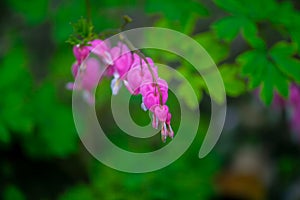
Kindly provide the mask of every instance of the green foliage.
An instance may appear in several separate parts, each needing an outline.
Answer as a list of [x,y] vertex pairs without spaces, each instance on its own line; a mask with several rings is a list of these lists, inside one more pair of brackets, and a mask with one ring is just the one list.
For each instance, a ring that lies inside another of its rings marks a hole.
[[251,1],[247,0],[238,0],[240,1],[232,0],[214,0],[215,4],[222,9],[223,9],[227,12],[232,15],[244,17],[246,17],[255,21],[257,21],[269,18],[274,14],[278,6],[275,0],[266,0],[262,1],[256,0]]
[[295,54],[295,48],[290,44],[284,42],[280,42],[275,45],[274,45],[270,51],[270,55],[271,59],[275,62],[276,66],[287,76],[291,78],[295,81],[299,83],[300,83],[300,60],[293,57]]
[[[1,65],[0,74],[0,87],[2,94],[6,98],[1,98],[0,101],[1,108],[0,111],[0,117],[2,124],[4,130],[9,130],[18,133],[22,132],[24,134],[31,134],[33,127],[33,120],[30,111],[31,107],[28,103],[28,92],[32,85],[32,78],[27,68],[28,64],[27,60],[28,56],[22,47],[17,48],[12,48],[6,56]],[[10,136],[6,136],[7,138]]]
[[91,190],[88,186],[84,185],[79,185],[72,188],[63,194],[59,197],[59,200],[83,200],[81,199],[90,200],[94,200],[95,198]]
[[39,88],[34,97],[32,102],[35,106],[34,113],[36,125],[36,129],[39,134],[33,136],[35,139],[31,137],[27,138],[27,143],[25,143],[25,147],[27,152],[32,156],[38,157],[47,156],[54,156],[63,157],[68,155],[76,151],[77,145],[78,137],[75,131],[72,115],[71,108],[60,104],[56,99],[55,88],[50,83],[46,83]]
[[[217,21],[211,26],[218,38],[227,42],[232,42],[237,35],[241,34],[245,40],[253,49],[243,52],[237,57],[236,61],[242,69],[241,74],[248,79],[248,86],[250,90],[261,87],[261,96],[263,101],[267,104],[271,104],[274,91],[277,90],[283,97],[287,97],[289,93],[288,89],[290,81],[295,81],[299,83],[299,78],[300,60],[294,57],[300,44],[297,37],[299,28],[297,19],[299,19],[299,12],[294,10],[290,3],[278,3],[274,0],[262,1],[250,1],[244,0],[240,1],[228,0],[223,1],[219,0],[215,0],[216,5],[225,10],[229,15]],[[264,33],[271,30],[262,30],[257,25],[263,21],[265,23],[274,24],[276,29],[271,31],[278,31],[282,36],[281,40],[270,49],[267,49],[265,44],[270,43]],[[291,38],[294,43],[287,43],[285,38]],[[261,8],[264,8],[264,12],[261,12]],[[286,35],[287,31],[291,35]]]
[[245,93],[246,89],[246,85],[244,79],[243,80],[240,76],[240,68],[236,65],[225,64],[220,66],[220,72],[222,76],[224,83],[226,92],[229,96],[236,97],[240,96],[241,94]]
[[[170,28],[176,30],[181,31],[187,34],[191,34],[194,28],[193,24],[194,25],[197,19],[201,16],[208,16],[209,12],[201,3],[193,0],[187,1],[178,1],[166,0],[162,2],[158,0],[154,0],[150,1],[146,1],[145,9],[146,13],[153,14],[159,14],[164,16],[156,21],[155,26]],[[180,11],[177,9],[180,8]]]
[[3,124],[0,124],[0,141],[4,143],[9,143],[11,139],[11,138],[10,134],[6,128]]
[[242,67],[242,74],[249,78],[249,86],[251,90],[262,84],[261,96],[265,103],[270,104],[272,101],[273,93],[276,88],[281,95],[287,97],[288,95],[288,78],[283,75],[281,71],[277,68],[276,63],[273,62],[266,51],[256,50],[252,50],[246,52],[238,57],[238,61]]
[[[154,0],[152,1],[147,1],[145,7],[146,5],[146,12],[151,14],[155,13],[159,13],[164,15],[165,18],[171,21],[176,21],[180,23],[180,24],[184,24],[188,22],[190,15],[196,14],[198,16],[207,16],[208,12],[206,8],[200,3],[196,1],[177,1],[167,0],[163,2],[162,2],[158,0]],[[174,11],[178,9],[179,7],[181,11],[175,12]]]
[[22,19],[23,20],[27,23],[32,26],[35,25],[39,25],[37,24],[43,23],[49,12],[50,1],[46,0],[33,0],[26,2],[26,6],[25,6],[17,0],[9,0],[11,1],[7,1],[9,5],[9,7],[17,13],[21,15]]
[[3,194],[2,198],[5,200],[24,200],[26,199],[22,192],[15,186],[13,185],[9,185],[9,186],[5,188],[4,192],[1,194]]
[[241,31],[244,38],[252,47],[257,48],[262,48],[266,47],[262,39],[258,37],[258,31],[255,23],[254,23],[250,20],[246,18],[234,16],[230,16],[221,19],[218,21],[214,23],[212,27],[218,37],[219,38],[227,42],[232,42],[232,41]]
[[215,63],[218,63],[224,60],[229,54],[229,47],[228,45],[224,43],[220,43],[218,39],[215,36],[215,35],[210,32],[206,32],[195,35],[193,38],[208,52],[208,54],[211,56]]
[[95,34],[93,29],[94,29],[93,25],[87,20],[83,18],[80,18],[77,23],[72,24],[73,28],[73,33],[69,38],[67,41],[69,44],[73,45],[73,46],[78,44],[80,45],[84,45],[84,46],[88,45],[88,42],[96,38],[96,34]]

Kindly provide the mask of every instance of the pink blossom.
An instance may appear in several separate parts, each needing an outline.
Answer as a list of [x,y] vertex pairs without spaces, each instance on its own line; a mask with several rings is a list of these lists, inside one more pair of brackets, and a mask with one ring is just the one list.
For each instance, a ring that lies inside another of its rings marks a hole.
[[[97,59],[93,58],[88,58],[80,65],[80,69],[78,64],[74,64],[72,69],[75,77],[77,76],[81,76],[77,78],[80,78],[78,82],[79,85],[75,87],[74,83],[68,83],[66,87],[71,90],[83,90],[84,99],[85,97],[89,103],[93,103],[92,92],[96,87],[98,84],[98,80],[100,76],[101,70],[100,62]],[[78,70],[80,70],[80,73],[78,74]]]
[[174,137],[174,133],[172,129],[170,124],[171,118],[171,113],[170,115],[168,106],[164,105],[158,105],[154,107],[153,112],[153,120],[152,124],[154,128],[157,128],[159,122],[161,125],[161,136],[163,141],[165,142],[167,137],[173,138]]
[[78,44],[79,45],[75,45],[73,48],[73,52],[76,59],[79,64],[81,64],[84,59],[89,55],[89,51],[90,52],[88,47],[86,46],[81,46]]
[[149,110],[153,108],[154,106],[159,105],[160,100],[160,96],[159,93],[153,93],[151,92],[149,93],[145,96],[143,96],[143,103],[148,110],[149,108]]
[[126,77],[123,77],[129,70],[131,66],[132,62],[132,56],[130,51],[128,47],[124,44],[119,42],[117,46],[112,48],[110,51],[112,56],[113,61],[113,65],[115,69],[115,73],[117,73],[118,74],[120,78],[124,79]]
[[105,42],[99,39],[94,39],[96,40],[93,40],[88,43],[91,46],[87,46],[90,51],[96,55],[97,55],[101,58],[102,58],[104,63],[112,66],[113,62],[110,52],[109,52],[110,50],[108,42]]
[[[101,64],[105,64],[108,65],[104,73],[105,76],[113,76],[111,83],[112,94],[116,96],[123,83],[131,94],[135,95],[142,94],[142,102],[141,106],[143,110],[151,112],[153,117],[152,125],[155,129],[161,127],[161,136],[163,141],[165,142],[167,137],[174,138],[174,133],[171,127],[171,115],[168,106],[166,104],[168,97],[168,86],[167,82],[159,77],[157,68],[151,58],[141,58],[137,53],[132,53],[124,43],[119,42],[115,47],[111,48],[108,43],[98,39],[89,42],[87,46],[81,46],[77,45],[72,49],[77,61],[72,66],[72,73],[74,77],[80,76],[78,85],[74,88],[74,83],[68,83],[66,87],[73,90],[81,90],[84,98],[86,99],[88,103],[94,103],[94,98],[92,94],[98,84],[98,80],[101,72]],[[90,52],[96,55],[100,58],[100,61],[95,58],[87,58]]]
[[111,83],[111,87],[114,95],[116,95],[121,87],[122,85],[122,79],[123,81],[126,77],[127,72],[129,71],[132,63],[132,56],[130,51],[128,47],[124,44],[119,42],[118,45],[119,46],[114,47],[110,50],[111,56],[112,54],[114,72],[113,73],[114,78]]

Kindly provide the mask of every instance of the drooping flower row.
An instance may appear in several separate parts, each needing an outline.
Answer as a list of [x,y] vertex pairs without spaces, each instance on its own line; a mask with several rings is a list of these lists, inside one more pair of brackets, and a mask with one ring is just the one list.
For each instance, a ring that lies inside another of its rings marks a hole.
[[[151,58],[146,58],[142,57],[136,53],[130,51],[126,44],[120,42],[112,48],[107,42],[97,39],[96,40],[90,41],[87,46],[81,46],[77,45],[73,47],[73,51],[76,61],[72,67],[72,73],[75,79],[80,74],[80,85],[75,87],[75,83],[68,83],[66,88],[73,90],[81,90],[87,102],[93,104],[94,100],[93,93],[98,84],[98,78],[102,73],[108,77],[113,77],[111,84],[112,94],[116,96],[123,83],[130,93],[134,95],[142,95],[142,101],[141,108],[146,111],[149,110],[152,114],[152,126],[156,129],[160,127],[161,131],[162,140],[165,141],[167,137],[173,138],[174,133],[171,127],[171,114],[167,105],[166,104],[168,97],[168,86],[167,82],[159,77],[158,74],[157,68]],[[99,58],[99,59],[89,56],[91,52]]]

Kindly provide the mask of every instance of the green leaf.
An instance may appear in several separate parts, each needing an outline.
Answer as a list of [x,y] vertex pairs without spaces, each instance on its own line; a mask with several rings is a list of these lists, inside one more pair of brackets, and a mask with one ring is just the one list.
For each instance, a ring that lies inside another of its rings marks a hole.
[[32,77],[28,69],[28,58],[27,53],[24,49],[19,46],[17,46],[9,50],[9,51],[1,64],[0,73],[0,90],[1,88],[3,98],[0,99],[0,119],[6,127],[6,129],[16,132],[21,135],[26,133],[27,134],[31,132],[34,124],[31,111],[31,105],[29,102],[29,98],[31,93],[32,87]]
[[21,1],[15,0],[9,0],[11,1],[6,1],[11,8],[15,11],[23,16],[25,21],[30,25],[36,25],[41,23],[45,21],[47,16],[48,16],[49,1],[47,0],[36,0],[26,1],[26,5],[25,5],[19,2]]
[[59,1],[57,6],[51,13],[50,17],[49,17],[53,25],[52,30],[52,35],[56,43],[64,43],[72,32],[72,27],[70,23],[72,22],[76,22],[80,16],[84,13],[85,13],[84,2],[80,3],[75,3],[71,1]]
[[70,188],[63,194],[59,197],[59,200],[80,200],[84,199],[87,200],[91,200],[95,199],[95,198],[91,189],[88,185],[80,185]]
[[265,51],[256,50],[252,50],[244,53],[238,56],[236,60],[241,66],[242,67],[241,74],[249,79],[249,85],[250,89],[253,89],[259,86],[259,84],[263,81],[266,74],[266,66],[268,62],[267,58],[266,53]]
[[269,105],[271,104],[274,92],[274,89],[272,88],[276,87],[278,92],[283,96],[286,97],[288,97],[289,89],[288,82],[287,80],[275,66],[270,62],[269,61],[267,68],[267,73],[263,81],[261,93],[261,97],[266,104]]
[[214,0],[215,4],[219,6],[219,7],[232,14],[238,16],[244,16],[251,19],[254,19],[255,21],[265,19],[269,17],[277,8],[277,3],[273,0],[263,0],[265,1],[257,0],[251,0],[253,1],[245,0]]
[[300,60],[297,59],[292,57],[295,52],[295,48],[290,44],[282,42],[280,42],[275,45],[274,45],[270,51],[270,55],[276,64],[277,67],[285,74],[293,79],[299,83],[300,83]]
[[215,62],[216,63],[218,63],[223,60],[228,56],[229,52],[229,46],[226,44],[222,43],[215,37],[213,33],[209,32],[205,32],[194,36],[194,38],[197,42],[203,46],[203,47],[209,54]]
[[247,13],[248,11],[247,7],[245,6],[243,1],[229,0],[214,0],[214,3],[221,8],[233,14],[241,15]]
[[258,31],[255,23],[245,17],[229,16],[221,19],[212,24],[212,28],[215,32],[218,38],[223,40],[227,42],[231,42],[241,31],[243,37],[252,47],[259,48],[265,48],[265,44],[263,40],[262,39],[258,37]]
[[[145,5],[147,14],[148,13],[162,13],[165,17],[166,18],[172,21],[178,21],[182,23],[182,24],[186,23],[188,19],[190,14],[196,14],[202,16],[207,16],[208,14],[208,10],[199,2],[191,0],[185,1],[180,1],[166,0],[162,1],[158,0],[153,0],[151,1],[146,1],[146,5]],[[180,8],[180,12],[179,13],[178,8]]]
[[4,142],[5,143],[9,143],[11,139],[10,133],[9,132],[4,125],[0,123],[0,141]]
[[[242,66],[242,75],[243,75],[249,78],[249,88],[253,89],[261,84],[262,84],[260,96],[265,103],[269,105],[272,101],[273,95],[275,89],[284,97],[288,96],[289,88],[288,86],[289,82],[288,77],[284,76],[284,75],[278,68],[277,64],[269,57],[267,52],[259,50],[253,50],[246,52],[241,55],[237,58],[237,62]],[[286,55],[290,54],[293,51],[284,45],[280,44],[277,47]]]
[[255,48],[260,48],[262,49],[266,48],[266,45],[263,39],[261,39],[258,35],[258,31],[257,27],[255,23],[249,20],[245,20],[245,21],[242,27],[242,35],[243,37],[249,44],[250,45]]
[[230,42],[236,37],[244,23],[244,19],[236,17],[230,16],[229,17],[225,17],[219,20],[212,25],[213,30],[216,32],[217,37],[227,42]]
[[219,69],[223,79],[227,95],[234,97],[236,97],[240,95],[246,91],[246,85],[245,80],[244,80],[240,77],[239,76],[240,72],[240,68],[237,65],[233,64],[224,64],[219,67]]
[[34,135],[26,138],[26,142],[24,146],[29,155],[34,156],[32,157],[55,156],[64,157],[69,155],[77,150],[77,146],[78,136],[76,132],[73,120],[72,111],[70,106],[65,106],[58,101],[55,89],[53,85],[46,82],[42,86],[36,93],[33,97],[34,110],[34,114],[36,123],[36,127],[37,133]]
[[177,89],[177,92],[178,96],[182,98],[188,107],[192,109],[196,109],[198,107],[199,103],[198,101],[194,101],[194,97],[193,99],[191,95],[194,95],[190,93],[189,86],[186,84],[182,83],[182,85],[181,83]]
[[6,200],[25,200],[25,196],[23,194],[16,186],[11,185],[7,187],[6,187],[3,193],[3,199]]

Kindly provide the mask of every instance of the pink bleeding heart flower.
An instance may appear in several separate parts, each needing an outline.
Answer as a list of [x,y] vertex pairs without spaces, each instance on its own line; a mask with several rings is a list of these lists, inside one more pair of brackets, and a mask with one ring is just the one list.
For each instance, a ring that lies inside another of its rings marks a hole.
[[72,66],[72,69],[71,67],[73,77],[76,77],[80,66],[80,63],[79,65],[76,61]]
[[82,79],[82,86],[85,90],[89,90],[90,91],[94,89],[98,84],[98,80],[101,72],[100,64],[98,60],[94,58],[88,58],[85,62],[84,64],[86,65],[83,74],[84,72]]
[[[145,96],[149,93],[159,93],[161,96],[162,104],[165,104],[168,98],[168,85],[165,80],[158,78],[157,80],[157,84],[153,82],[147,82],[146,84],[142,84],[140,88],[140,93],[144,96]],[[158,89],[157,87],[159,87],[159,91]]]
[[160,122],[164,122],[166,121],[168,116],[169,110],[168,106],[164,105],[162,106],[155,106],[154,111],[155,116],[159,119]]
[[[145,60],[141,58],[135,52],[133,55],[133,60],[131,68],[140,68],[143,76],[143,80],[145,84],[146,82],[150,81],[153,81],[153,78],[157,79],[158,77],[157,67],[154,64],[153,60],[147,56],[146,61]],[[149,66],[151,68],[152,74],[150,71]],[[152,75],[153,72],[154,78]]]
[[78,44],[79,45],[75,45],[73,48],[73,53],[79,65],[80,64],[81,64],[84,59],[88,57],[86,56],[88,56],[90,52],[89,47],[85,46],[81,46]]
[[147,109],[151,110],[154,109],[154,106],[159,105],[160,97],[161,96],[157,93],[150,93],[152,92],[149,93],[145,96],[143,96],[143,103]]
[[172,129],[170,124],[171,118],[171,113],[170,115],[168,106],[164,105],[158,105],[154,107],[153,112],[153,120],[152,124],[154,128],[157,128],[159,122],[161,125],[161,133],[162,141],[165,142],[167,137],[173,138],[174,137],[174,133]]
[[118,46],[112,48],[111,51],[110,50],[113,59],[114,65],[113,63],[114,72],[113,74],[114,78],[111,83],[111,87],[113,95],[116,95],[121,87],[122,85],[122,79],[123,81],[126,77],[127,72],[129,71],[132,63],[132,55],[128,47],[124,44],[119,42],[118,45]]
[[119,41],[118,46],[112,48],[110,52],[111,52],[112,57],[114,64],[113,63],[116,72],[119,76],[120,78],[124,79],[124,77],[123,77],[129,70],[131,66],[132,62],[132,56],[130,51],[128,47],[124,44],[120,42]]
[[107,41],[103,41],[99,39],[94,39],[96,40],[93,40],[88,43],[91,46],[88,46],[89,50],[93,53],[97,55],[101,58],[102,58],[104,63],[110,65],[114,64],[113,63],[112,57],[109,51],[110,51],[110,46]]
[[141,83],[143,82],[143,78],[142,73],[140,68],[136,67],[137,68],[131,68],[128,72],[126,76],[126,80],[124,82],[125,85],[130,92],[131,93],[135,95],[139,93]]
[[174,132],[171,126],[171,120],[172,116],[170,112],[169,111],[166,121],[167,126],[168,124],[168,130],[169,128],[168,135],[171,139],[172,138],[174,137]]
[[[72,67],[72,73],[74,77],[80,74],[80,85],[75,88],[74,83],[67,83],[67,89],[79,90],[83,90],[83,97],[90,103],[94,103],[94,99],[92,93],[95,89],[98,83],[99,76],[101,72],[100,64],[103,63],[108,65],[104,73],[107,76],[115,76],[111,82],[112,94],[117,94],[123,82],[128,90],[134,95],[141,94],[143,98],[142,107],[145,111],[149,109],[153,117],[152,126],[157,129],[160,124],[162,139],[165,143],[167,137],[174,138],[174,133],[171,127],[171,115],[169,112],[169,108],[165,104],[168,98],[168,85],[166,81],[158,77],[158,70],[151,58],[142,58],[136,53],[132,54],[128,47],[123,43],[119,42],[117,46],[111,48],[108,43],[98,39],[89,42],[87,46],[81,46],[77,45],[72,49],[77,60],[77,61]],[[94,58],[87,58],[90,52],[91,52],[98,56],[102,61],[100,62]]]
[[[74,90],[82,90],[83,92],[83,96],[88,102],[89,103],[94,103],[94,98],[93,100],[92,92],[96,87],[98,85],[98,81],[100,77],[101,72],[101,68],[100,63],[97,59],[93,58],[88,58],[81,64],[80,69],[77,69],[76,75],[80,76],[81,80],[79,81],[79,85],[75,87],[74,83],[69,83],[66,85],[67,89]],[[73,69],[74,68],[80,67],[77,65],[73,65]]]

